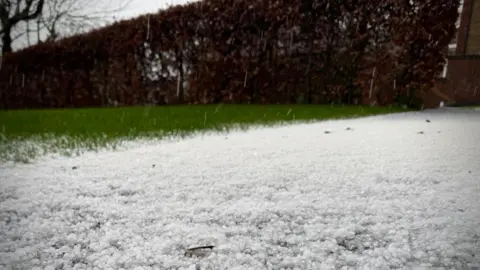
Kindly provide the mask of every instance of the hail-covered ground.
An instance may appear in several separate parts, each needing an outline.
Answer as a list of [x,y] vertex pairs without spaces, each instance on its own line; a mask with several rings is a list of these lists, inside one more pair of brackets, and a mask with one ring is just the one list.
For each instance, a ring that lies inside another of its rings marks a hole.
[[[126,150],[89,153],[73,158],[44,157],[30,164],[0,164],[0,269],[384,269],[470,269],[480,265],[480,111],[455,109],[416,112],[349,120],[331,121],[195,137],[183,140],[158,143],[139,142]],[[213,249],[190,251],[186,249],[210,245]]]

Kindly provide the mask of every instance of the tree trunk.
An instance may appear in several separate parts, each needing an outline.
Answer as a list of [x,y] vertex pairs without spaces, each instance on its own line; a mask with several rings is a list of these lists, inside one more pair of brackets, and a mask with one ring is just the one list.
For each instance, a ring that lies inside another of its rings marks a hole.
[[7,24],[8,25],[4,25],[4,29],[3,30],[4,32],[2,38],[3,47],[2,48],[2,55],[4,55],[7,53],[13,52],[12,51],[12,45],[11,30],[12,30],[11,26]]

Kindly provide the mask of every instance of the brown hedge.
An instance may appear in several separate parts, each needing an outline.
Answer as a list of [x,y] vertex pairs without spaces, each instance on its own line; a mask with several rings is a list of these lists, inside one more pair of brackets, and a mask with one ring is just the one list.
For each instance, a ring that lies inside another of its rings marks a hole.
[[391,104],[398,101],[407,102],[414,100],[416,91],[429,91],[444,61],[445,49],[455,32],[458,4],[458,0],[412,0],[203,0],[117,23],[103,28],[52,43],[43,43],[4,56],[0,73],[0,103],[2,108],[66,107],[178,103],[216,103],[221,102],[244,103],[366,103]]

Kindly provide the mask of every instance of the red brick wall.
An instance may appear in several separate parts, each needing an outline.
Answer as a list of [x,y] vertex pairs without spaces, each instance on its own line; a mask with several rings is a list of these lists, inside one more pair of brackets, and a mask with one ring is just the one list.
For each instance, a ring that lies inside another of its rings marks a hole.
[[445,79],[438,79],[434,89],[424,93],[421,97],[425,103],[425,107],[437,107],[441,101],[449,102],[445,99],[445,95],[449,97],[451,103],[458,103],[462,104],[471,103],[475,103],[480,104],[480,55],[475,55],[477,48],[480,43],[480,37],[478,28],[478,24],[480,16],[480,0],[464,0],[462,13],[460,15],[460,26],[457,33],[457,39],[456,54],[448,57],[448,64],[447,75]]
[[437,84],[438,89],[449,96],[456,103],[480,103],[480,56],[450,56],[448,61],[447,80],[440,80]]
[[472,5],[474,0],[464,0],[463,7],[462,11],[460,15],[460,24],[457,35],[458,37],[457,41],[456,54],[458,54],[462,55],[466,53],[467,47],[467,43],[470,24],[469,26],[470,19],[472,12]]
[[466,54],[480,54],[480,0],[469,0],[472,1],[471,9],[470,18],[468,25],[469,30],[467,38]]

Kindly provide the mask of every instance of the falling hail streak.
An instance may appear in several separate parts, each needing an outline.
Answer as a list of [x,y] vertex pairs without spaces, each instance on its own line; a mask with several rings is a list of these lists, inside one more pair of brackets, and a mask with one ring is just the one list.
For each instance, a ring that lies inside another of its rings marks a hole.
[[248,75],[248,71],[245,71],[244,84],[244,88],[246,88]]
[[[180,71],[179,74],[177,76],[177,97],[179,96],[180,92],[181,80],[180,75]],[[183,68],[182,66],[181,68]]]
[[376,67],[375,66],[372,72],[372,77],[370,86],[369,97],[370,98],[372,97],[373,85],[376,71]]
[[147,42],[150,38],[150,15],[148,15],[147,20],[147,34],[146,36]]
[[291,31],[290,44],[289,49],[290,53],[292,53],[292,49],[293,43],[294,33],[292,29]]

